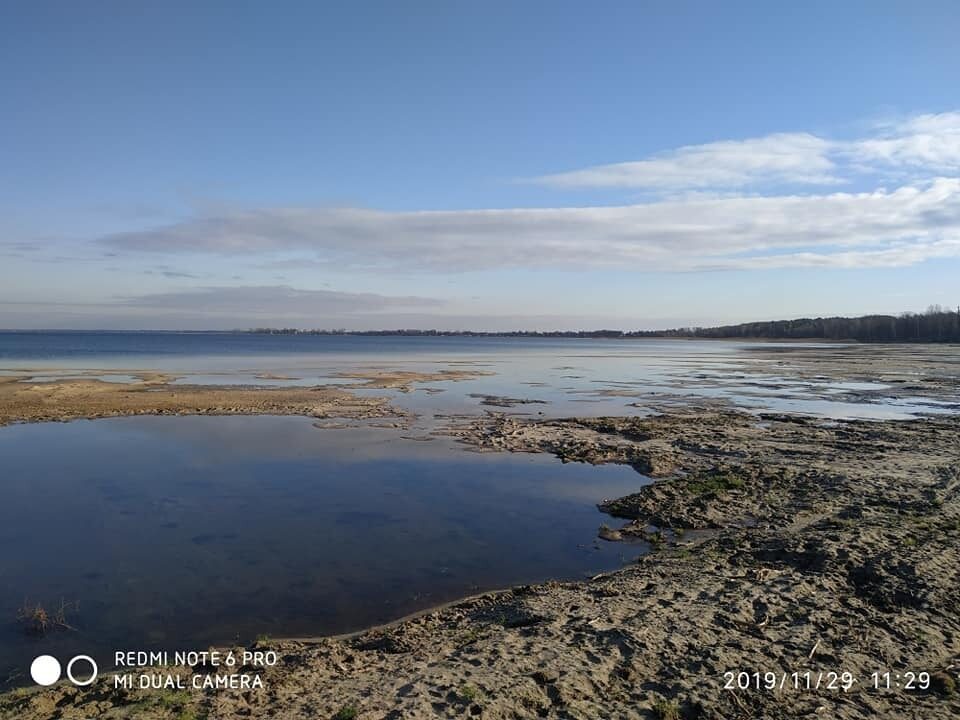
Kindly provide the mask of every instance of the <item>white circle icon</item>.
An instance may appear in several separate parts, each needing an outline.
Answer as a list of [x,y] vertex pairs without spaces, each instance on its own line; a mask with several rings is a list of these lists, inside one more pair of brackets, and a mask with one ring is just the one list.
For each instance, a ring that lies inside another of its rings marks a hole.
[[42,686],[49,686],[54,684],[61,678],[61,666],[59,662],[56,658],[49,655],[41,655],[34,659],[30,668],[30,674],[35,683]]
[[[66,673],[68,678],[74,685],[82,687],[93,684],[97,678],[98,674],[98,667],[95,661],[90,656],[84,655],[78,655],[68,662]],[[79,661],[86,661],[91,667],[91,673],[90,677],[84,680],[79,680],[73,676],[73,665]],[[58,675],[59,673],[59,663],[58,665]]]

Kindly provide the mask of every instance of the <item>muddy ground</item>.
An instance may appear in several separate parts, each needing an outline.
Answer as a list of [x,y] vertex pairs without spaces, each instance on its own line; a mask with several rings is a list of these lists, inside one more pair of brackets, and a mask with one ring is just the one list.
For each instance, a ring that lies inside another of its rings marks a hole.
[[[446,428],[473,451],[551,452],[568,461],[628,463],[656,479],[631,496],[597,501],[610,517],[598,534],[622,541],[639,559],[622,570],[581,583],[551,583],[486,594],[348,638],[258,643],[279,653],[280,664],[261,673],[263,690],[125,690],[112,688],[109,674],[91,688],[24,689],[0,697],[0,719],[107,718],[231,719],[236,718],[786,718],[944,718],[960,716],[960,575],[960,419],[948,416],[899,422],[827,422],[806,418],[692,408],[655,417],[537,420],[492,413]],[[772,677],[775,689],[759,688],[749,675],[746,689],[725,689],[726,673],[759,673],[761,686]]]
[[404,415],[384,398],[360,397],[343,389],[328,387],[304,388],[255,388],[239,386],[197,386],[172,384],[169,376],[152,374],[142,376],[134,383],[109,382],[97,379],[72,379],[33,383],[27,378],[8,377],[0,378],[0,426],[14,422],[40,422],[136,415],[177,415],[199,414],[222,415],[247,414],[302,415],[320,418],[378,418]]
[[[408,423],[411,414],[392,405],[387,398],[355,394],[351,388],[382,389],[410,392],[415,384],[435,382],[454,382],[489,374],[475,370],[444,369],[431,372],[384,370],[361,370],[340,372],[336,375],[345,379],[365,381],[360,385],[330,385],[284,388],[237,385],[199,385],[175,384],[176,376],[157,372],[92,371],[59,379],[36,381],[29,374],[0,376],[0,426],[15,422],[41,422],[137,415],[235,415],[239,414],[298,415],[319,418],[367,419],[372,418],[396,418],[398,427]],[[114,374],[132,375],[133,382],[112,382],[95,377]],[[295,379],[288,376],[265,372],[254,376],[262,380]]]

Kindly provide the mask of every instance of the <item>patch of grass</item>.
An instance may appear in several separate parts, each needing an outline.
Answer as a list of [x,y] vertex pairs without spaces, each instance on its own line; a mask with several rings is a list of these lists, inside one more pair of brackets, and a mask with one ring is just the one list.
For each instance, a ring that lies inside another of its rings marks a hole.
[[475,628],[471,628],[461,635],[459,639],[459,646],[462,647],[472,644],[478,641],[481,636],[479,631]]
[[150,690],[134,704],[142,708],[162,708],[171,712],[176,713],[175,720],[204,720],[207,714],[186,706],[190,701],[190,694],[186,691],[180,691],[168,689]]
[[337,713],[334,715],[332,720],[355,720],[358,715],[358,711],[354,705],[345,705],[339,709]]
[[847,517],[834,517],[830,522],[836,527],[842,529],[849,529],[859,525],[858,520]]
[[177,706],[181,706],[185,703],[187,699],[184,694],[173,690],[164,689],[155,691],[149,695],[146,701],[156,705],[166,707]]
[[728,491],[741,489],[746,485],[742,477],[729,473],[718,473],[700,476],[697,480],[690,481],[687,485],[687,490],[694,495],[715,495]]
[[458,694],[461,699],[468,704],[476,702],[480,697],[480,691],[475,686],[467,684],[463,684],[459,690]]
[[175,720],[207,720],[207,714],[205,711],[194,708],[184,708],[175,716]]
[[678,703],[674,700],[658,699],[653,704],[653,710],[658,720],[681,720],[680,711]]

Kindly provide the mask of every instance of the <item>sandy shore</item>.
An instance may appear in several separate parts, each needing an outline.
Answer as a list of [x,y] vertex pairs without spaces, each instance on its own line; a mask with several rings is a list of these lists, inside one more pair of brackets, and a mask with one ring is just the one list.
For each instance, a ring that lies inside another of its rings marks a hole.
[[137,415],[210,414],[215,415],[250,414],[302,415],[320,418],[335,417],[358,418],[385,417],[401,414],[382,398],[361,398],[346,391],[332,388],[262,388],[189,386],[169,384],[165,376],[151,376],[134,383],[118,383],[89,379],[63,380],[38,383],[22,382],[6,382],[0,385],[0,425],[18,422],[64,421],[77,419]]
[[340,378],[360,380],[365,382],[358,387],[374,389],[393,389],[403,392],[411,392],[415,384],[420,384],[430,382],[457,382],[495,374],[487,371],[464,369],[443,369],[431,372],[412,371],[389,369],[379,369],[377,370],[355,370],[339,372],[335,376]]
[[[624,546],[627,553],[651,548],[626,569],[582,583],[552,583],[487,594],[349,638],[258,643],[279,653],[280,664],[261,673],[263,690],[147,691],[112,688],[109,676],[85,691],[66,686],[16,691],[0,698],[0,718],[35,720],[54,718],[417,718],[473,716],[487,718],[932,718],[960,716],[957,676],[960,663],[960,418],[945,417],[904,422],[828,422],[785,416],[692,410],[644,419],[608,418],[533,420],[493,414],[447,429],[474,450],[552,452],[569,461],[629,463],[661,479],[632,495],[600,503],[611,517],[601,534],[645,543]],[[725,689],[726,673],[773,673],[776,689]],[[904,684],[908,673],[929,673],[929,688],[886,688],[886,672]],[[832,672],[852,681],[848,690],[831,687]]]
[[[318,418],[406,418],[408,414],[392,406],[386,398],[359,396],[342,386],[272,388],[223,385],[211,386],[173,384],[174,376],[153,372],[134,372],[135,382],[112,382],[91,378],[73,378],[35,382],[30,375],[0,376],[0,426],[15,422],[41,422],[137,415],[226,415],[249,414],[300,415]],[[414,383],[457,381],[487,373],[465,370],[440,370],[433,372],[372,370],[340,373],[339,377],[364,380],[364,389],[393,389],[408,392]],[[259,379],[290,379],[270,373],[260,373]]]

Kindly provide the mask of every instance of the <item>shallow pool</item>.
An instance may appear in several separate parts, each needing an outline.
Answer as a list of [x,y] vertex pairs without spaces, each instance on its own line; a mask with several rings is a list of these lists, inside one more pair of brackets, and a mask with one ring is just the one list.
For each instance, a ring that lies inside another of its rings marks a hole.
[[[486,589],[557,578],[578,578],[631,561],[644,547],[597,542],[596,528],[608,518],[594,508],[599,500],[632,492],[648,480],[628,467],[564,464],[546,455],[474,453],[445,439],[402,439],[396,429],[317,429],[307,417],[144,417],[0,427],[0,541],[4,550],[0,571],[0,681],[18,683],[34,655],[89,653],[108,667],[114,650],[197,649],[268,634],[274,637],[340,633],[387,621],[419,609]],[[62,601],[79,606],[66,614],[75,631],[54,632],[40,638],[26,636],[14,618],[25,600],[55,609]]]

